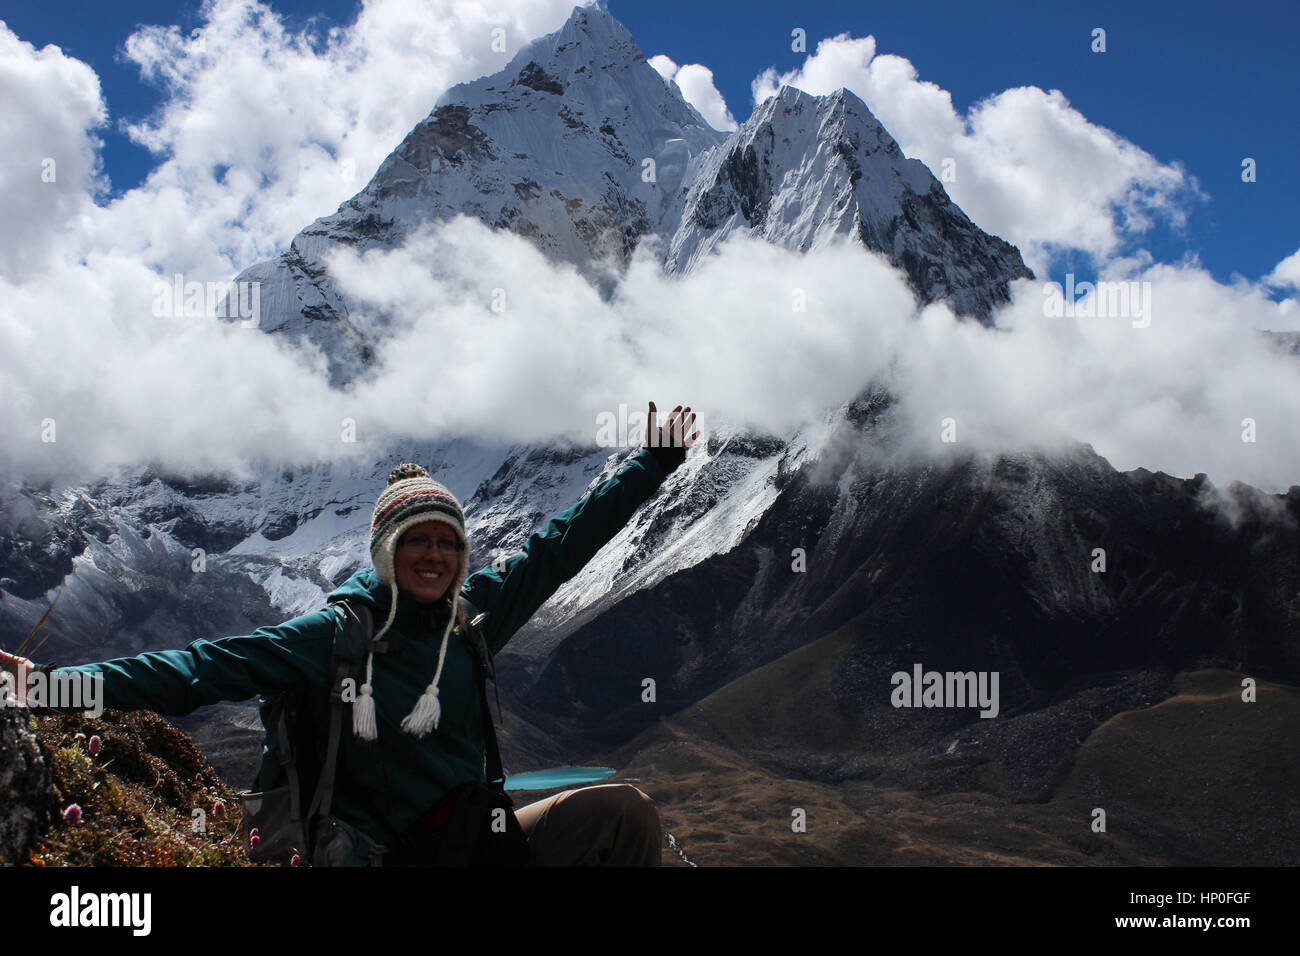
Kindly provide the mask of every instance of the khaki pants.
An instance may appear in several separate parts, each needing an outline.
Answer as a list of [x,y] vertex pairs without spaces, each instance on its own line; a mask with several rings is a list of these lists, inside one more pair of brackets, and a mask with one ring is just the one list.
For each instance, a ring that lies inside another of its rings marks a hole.
[[662,831],[658,814],[650,798],[638,789],[628,784],[608,784],[568,790],[517,809],[516,815],[529,841],[531,866],[657,866],[661,864]]

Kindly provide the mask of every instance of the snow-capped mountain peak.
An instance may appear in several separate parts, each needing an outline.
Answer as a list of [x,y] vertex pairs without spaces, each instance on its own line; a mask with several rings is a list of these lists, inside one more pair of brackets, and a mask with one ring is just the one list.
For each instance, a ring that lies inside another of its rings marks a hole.
[[262,329],[294,338],[305,337],[323,348],[336,384],[352,379],[367,369],[376,343],[350,320],[351,306],[325,263],[333,247],[357,250],[398,247],[423,225],[463,214],[529,238],[555,260],[571,263],[604,291],[611,292],[623,264],[644,235],[675,230],[686,185],[693,176],[701,154],[724,139],[649,64],[624,27],[601,7],[578,7],[560,30],[525,45],[502,71],[447,89],[432,111],[386,159],[360,193],[298,234],[282,257],[248,268],[238,279],[261,282]]
[[669,245],[665,268],[679,272],[690,272],[713,248],[737,230],[804,253],[846,234],[884,255],[907,274],[920,304],[946,299],[958,313],[989,320],[995,304],[1006,301],[1010,279],[1032,276],[1013,246],[978,229],[949,198],[942,185],[922,162],[905,157],[894,139],[859,97],[843,88],[825,96],[814,96],[788,85],[760,105],[737,131],[703,157],[685,201],[681,222]]
[[[300,232],[283,255],[245,270],[240,280],[261,282],[261,330],[321,347],[336,384],[367,374],[385,327],[353,321],[353,304],[328,269],[331,251],[397,248],[427,224],[464,214],[527,238],[555,260],[572,263],[601,288],[615,288],[628,255],[650,234],[660,234],[668,271],[688,272],[724,237],[739,229],[792,249],[808,251],[836,236],[851,235],[905,269],[920,300],[946,297],[963,311],[982,316],[1024,267],[1014,249],[971,224],[921,163],[908,159],[864,103],[847,90],[817,97],[787,86],[729,136],[715,130],[650,65],[625,28],[601,6],[577,7],[561,29],[525,45],[500,72],[449,89],[353,198]],[[150,474],[87,493],[146,542],[153,533],[172,534],[179,546],[202,548],[228,570],[229,588],[245,588],[250,577],[280,612],[297,612],[318,599],[345,572],[365,560],[366,501],[396,461],[443,462],[437,474],[460,494],[485,557],[516,547],[540,521],[571,503],[615,463],[607,451],[455,442],[395,449],[376,463],[324,465],[288,476],[269,469],[253,485],[201,491],[181,480],[159,490]],[[689,568],[734,545],[762,516],[796,469],[819,454],[833,421],[804,434],[760,437],[719,433],[670,482],[656,502],[556,599],[566,607],[551,623],[586,612],[595,594],[604,602]],[[95,540],[107,541],[113,533],[57,501],[15,496],[25,512],[38,512],[73,545],[55,547],[65,577],[85,582],[84,595],[114,590],[95,569]],[[63,578],[35,559],[17,582],[29,601]],[[94,610],[74,584],[65,610],[114,628],[114,616]],[[11,622],[34,620],[38,605],[10,605]]]

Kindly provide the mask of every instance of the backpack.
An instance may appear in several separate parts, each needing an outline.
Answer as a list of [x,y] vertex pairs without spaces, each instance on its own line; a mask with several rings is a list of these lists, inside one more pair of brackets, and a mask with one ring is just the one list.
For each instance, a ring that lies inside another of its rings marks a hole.
[[[367,652],[385,653],[386,642],[373,642],[373,617],[366,603],[342,598],[330,602],[338,618],[330,662],[330,693],[327,701],[309,688],[286,690],[260,699],[259,706],[266,737],[261,765],[253,790],[241,792],[243,842],[249,861],[290,865],[296,855],[301,865],[340,865],[348,861],[380,866],[387,850],[345,822],[330,815],[345,708],[341,693],[347,678],[360,686]],[[467,622],[463,630],[477,664],[485,732],[488,784],[504,796],[504,778],[494,726],[486,698],[486,678],[497,676],[481,627],[486,616],[461,596]]]

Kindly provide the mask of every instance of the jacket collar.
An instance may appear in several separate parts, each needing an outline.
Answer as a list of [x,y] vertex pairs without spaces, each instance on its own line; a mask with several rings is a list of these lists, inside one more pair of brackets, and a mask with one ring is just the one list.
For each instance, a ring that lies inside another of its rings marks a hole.
[[[443,600],[430,605],[421,605],[410,594],[398,589],[398,606],[394,621],[404,633],[422,637],[432,630],[435,637],[441,633],[451,609],[451,601]],[[373,568],[366,568],[361,570],[334,594],[343,595],[364,593],[365,598],[373,605],[377,625],[387,618],[390,608],[392,590],[389,585],[380,582]]]
[[445,599],[429,604],[420,604],[409,594],[398,589],[398,607],[394,622],[397,626],[416,637],[439,637],[451,612],[451,604]]

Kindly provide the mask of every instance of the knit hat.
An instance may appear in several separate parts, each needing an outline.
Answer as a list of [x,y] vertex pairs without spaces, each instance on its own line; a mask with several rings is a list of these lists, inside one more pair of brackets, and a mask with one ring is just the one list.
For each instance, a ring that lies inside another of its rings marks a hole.
[[467,574],[469,547],[462,508],[450,490],[433,480],[420,465],[404,463],[390,471],[387,485],[377,500],[371,522],[371,558],[379,580],[389,585],[391,596],[390,609],[383,627],[376,633],[367,656],[365,681],[353,706],[353,730],[360,739],[371,740],[378,738],[372,691],[373,646],[392,625],[398,607],[398,588],[395,576],[395,549],[400,538],[410,527],[430,521],[440,521],[452,527],[463,546],[455,574],[445,594],[451,610],[443,631],[435,674],[414,708],[401,724],[403,731],[421,738],[437,726],[440,716],[438,689],[449,637],[456,619],[455,602]]

